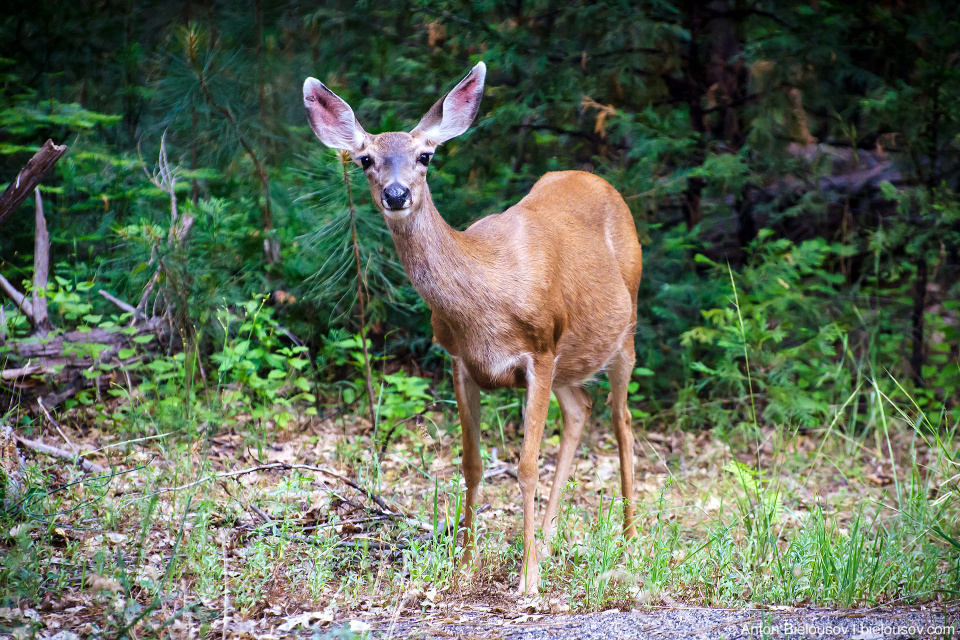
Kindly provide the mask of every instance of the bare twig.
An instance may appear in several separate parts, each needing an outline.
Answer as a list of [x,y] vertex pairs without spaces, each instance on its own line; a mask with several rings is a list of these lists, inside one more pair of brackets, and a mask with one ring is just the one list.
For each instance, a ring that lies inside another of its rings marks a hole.
[[105,473],[108,469],[98,464],[90,461],[80,456],[50,445],[17,436],[17,442],[30,450],[47,455],[58,458],[71,461],[80,466],[83,471],[94,473]]
[[52,140],[47,140],[37,153],[32,157],[0,196],[0,225],[4,222],[9,215],[18,208],[40,181],[44,174],[48,172],[67,150],[66,145],[55,145]]
[[356,525],[374,522],[379,522],[390,519],[392,518],[388,515],[375,515],[367,517],[334,522],[330,522],[318,525],[314,525],[302,527],[302,531],[311,531],[331,528],[348,525]]
[[100,288],[99,294],[125,312],[136,314],[136,308],[132,305],[114,296],[108,292]]
[[514,478],[517,478],[517,473],[514,468],[507,466],[502,466],[498,467],[492,468],[484,472],[483,477],[485,480],[503,474],[508,475]]
[[273,524],[275,521],[267,514],[255,505],[249,502],[248,506],[252,510],[262,519],[265,524]]
[[381,508],[380,513],[414,523],[423,524],[397,510],[391,509],[379,495],[362,487],[350,478],[332,470],[321,467],[310,465],[277,462],[269,463],[243,469],[206,476],[194,481],[180,486],[159,489],[149,494],[153,496],[171,492],[184,490],[208,482],[226,478],[232,478],[256,472],[271,470],[300,470],[316,472],[338,480],[354,489],[376,504]]
[[79,449],[74,445],[63,431],[60,426],[50,413],[46,407],[44,406],[42,397],[38,397],[36,402],[44,415],[50,423],[57,431],[68,445],[73,451],[75,456],[79,456]]
[[[195,220],[192,216],[180,216],[178,209],[178,203],[176,193],[176,184],[177,168],[171,166],[166,150],[164,133],[161,138],[157,168],[152,174],[146,171],[146,166],[141,157],[141,162],[144,172],[148,178],[156,187],[169,196],[171,220],[167,241],[170,246],[175,246],[183,241]],[[134,309],[134,315],[132,323],[145,317],[145,310],[150,296],[164,269],[163,265],[161,260],[145,287],[140,300]],[[156,247],[153,247],[148,265],[152,265],[156,259]]]

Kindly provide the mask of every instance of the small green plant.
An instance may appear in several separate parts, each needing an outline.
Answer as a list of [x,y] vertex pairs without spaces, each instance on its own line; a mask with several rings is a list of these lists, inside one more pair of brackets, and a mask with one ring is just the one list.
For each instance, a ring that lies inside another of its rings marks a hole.
[[[306,356],[307,347],[285,343],[283,329],[274,317],[274,309],[264,306],[265,298],[256,297],[243,304],[239,316],[225,309],[217,316],[225,336],[221,350],[210,357],[217,366],[218,385],[223,406],[236,410],[249,411],[251,418],[258,423],[272,419],[281,430],[295,417],[295,402],[313,403],[316,399],[309,380],[305,375],[309,361]],[[308,415],[316,414],[315,408],[309,407],[303,412]]]

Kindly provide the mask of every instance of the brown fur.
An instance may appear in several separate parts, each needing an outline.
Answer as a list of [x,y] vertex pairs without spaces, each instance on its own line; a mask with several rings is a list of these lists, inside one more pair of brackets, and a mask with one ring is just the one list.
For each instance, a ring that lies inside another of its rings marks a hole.
[[[417,161],[422,152],[432,153],[438,143],[424,133],[444,117],[443,108],[477,109],[460,87],[478,92],[475,70],[451,93],[456,101],[440,100],[412,133],[362,134],[364,141],[351,151],[355,159],[367,156],[373,161],[366,171],[373,199],[382,210],[406,273],[431,310],[435,339],[452,355],[454,384],[464,438],[463,468],[467,489],[465,504],[467,535],[464,546],[468,560],[473,552],[472,522],[482,468],[479,450],[479,388],[525,387],[528,391],[523,440],[518,471],[524,506],[524,558],[520,589],[524,594],[536,594],[539,582],[534,539],[534,497],[538,476],[538,454],[552,389],[563,412],[564,430],[556,476],[543,523],[548,533],[555,529],[561,489],[566,482],[590,404],[582,383],[605,368],[611,381],[610,403],[619,446],[626,533],[635,534],[632,500],[633,470],[632,436],[626,390],[635,360],[633,341],[642,258],[633,218],[621,196],[604,179],[578,170],[545,174],[522,200],[501,214],[486,216],[461,233],[448,225],[435,208],[426,181],[427,168]],[[381,198],[382,190],[393,183],[410,189],[410,206],[400,212],[387,208]]]

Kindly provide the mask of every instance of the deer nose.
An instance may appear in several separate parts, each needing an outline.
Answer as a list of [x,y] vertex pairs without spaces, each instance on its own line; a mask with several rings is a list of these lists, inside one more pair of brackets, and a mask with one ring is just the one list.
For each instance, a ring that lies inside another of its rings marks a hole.
[[398,184],[394,184],[386,187],[382,193],[382,200],[385,206],[392,210],[400,210],[406,207],[410,197],[410,190],[407,188]]

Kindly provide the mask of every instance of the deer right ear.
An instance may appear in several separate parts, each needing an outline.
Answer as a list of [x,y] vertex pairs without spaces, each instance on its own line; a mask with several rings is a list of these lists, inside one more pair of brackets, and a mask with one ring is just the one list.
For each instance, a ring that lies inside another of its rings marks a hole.
[[483,91],[486,69],[485,65],[481,60],[457,86],[433,105],[417,126],[411,133],[420,137],[436,146],[465,132],[477,115]]
[[360,149],[366,137],[366,133],[359,124],[350,106],[317,79],[308,76],[303,87],[303,97],[309,123],[314,132],[324,145],[336,149],[344,150],[352,153]]

